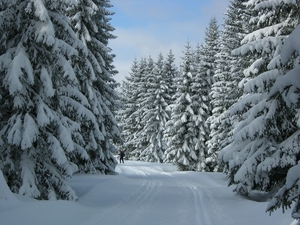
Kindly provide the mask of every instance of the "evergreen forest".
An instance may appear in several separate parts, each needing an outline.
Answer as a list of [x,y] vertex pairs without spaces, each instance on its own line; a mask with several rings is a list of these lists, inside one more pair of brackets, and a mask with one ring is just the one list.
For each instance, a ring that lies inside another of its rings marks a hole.
[[221,30],[214,16],[207,26],[204,43],[193,46],[187,41],[181,57],[181,62],[178,66],[171,48],[167,55],[159,54],[154,61],[152,56],[134,60],[131,69],[120,86],[113,77],[118,73],[114,65],[114,56],[108,42],[118,37],[113,36],[114,27],[109,23],[113,14],[111,0],[1,0],[0,5],[0,108],[0,172],[12,192],[37,199],[56,200],[60,199],[75,201],[79,198],[66,180],[76,173],[93,174],[115,174],[116,158],[119,149],[124,150],[127,159],[151,162],[175,164],[180,171],[212,172],[222,172],[226,174],[229,185],[233,185],[235,192],[250,199],[254,192],[261,195],[261,201],[272,199],[267,209],[270,213],[279,208],[293,207],[292,218],[300,219],[300,58],[300,28],[299,24],[300,0],[230,0]]

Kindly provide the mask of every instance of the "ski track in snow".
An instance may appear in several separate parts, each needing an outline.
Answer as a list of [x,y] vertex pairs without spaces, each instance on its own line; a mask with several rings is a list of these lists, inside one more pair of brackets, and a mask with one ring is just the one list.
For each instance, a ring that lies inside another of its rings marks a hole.
[[[224,217],[224,213],[222,213],[222,209],[220,208],[215,200],[212,196],[210,192],[200,184],[189,180],[182,180],[186,183],[190,190],[192,194],[191,198],[194,202],[194,210],[195,224],[201,224],[212,225],[217,224],[216,221],[212,221],[213,218],[219,218],[222,214]],[[226,218],[227,221],[230,218]]]
[[[122,170],[129,174],[128,177],[141,181],[141,183],[138,189],[133,188],[131,193],[130,193],[122,199],[116,204],[111,207],[112,208],[102,210],[101,216],[96,216],[87,224],[93,225],[102,224],[102,221],[106,221],[106,224],[116,224],[114,225],[123,224],[135,224],[141,213],[147,212],[147,209],[152,200],[155,195],[153,192],[155,185],[151,179],[149,175],[142,170],[130,166],[126,166]],[[87,225],[86,221],[83,225]],[[134,211],[131,209],[134,208]],[[147,204],[144,203],[147,202]]]
[[[116,211],[114,210],[120,211],[117,213],[121,213],[116,218],[112,215],[108,215],[108,217],[113,218],[114,218],[112,222],[116,224],[124,224],[124,220],[126,223],[133,224],[137,219],[140,215],[142,213],[147,211],[147,207],[152,200],[154,196],[153,194],[153,190],[155,185],[152,181],[150,177],[144,172],[133,167],[128,167],[126,168],[134,172],[141,181],[142,179],[142,184],[139,189],[130,193],[129,197],[127,198],[119,205],[113,210]],[[131,210],[131,206],[129,209],[125,206],[129,204],[135,207],[136,209],[133,213]],[[121,210],[119,210],[119,206],[120,206]],[[147,204],[143,203],[147,202]]]
[[[154,221],[156,225],[174,223],[175,220],[177,224],[185,224],[196,225],[200,224],[207,225],[215,225],[219,223],[211,218],[220,218],[222,215],[222,210],[208,191],[199,184],[185,177],[185,173],[179,172],[171,173],[157,170],[146,166],[139,166],[124,165],[119,165],[118,168],[120,175],[118,176],[125,176],[129,178],[140,182],[140,186],[134,186],[129,194],[121,199],[114,205],[108,209],[103,209],[100,216],[98,215],[91,219],[89,223],[84,223],[84,225],[88,224],[93,225],[101,224],[101,221],[106,221],[106,224],[122,225],[125,224],[142,224],[142,218],[147,218],[147,216]],[[157,213],[156,211],[152,213],[155,209],[157,204],[160,204],[162,198],[167,195],[170,190],[171,194],[170,197],[175,200],[173,207],[165,210],[169,211],[173,211],[174,218],[167,218],[162,215],[158,216],[158,220],[153,220]],[[229,222],[230,220],[223,212],[223,217]],[[174,194],[172,197],[172,190],[174,190]],[[208,186],[213,184],[203,184]],[[179,197],[178,193],[183,193]],[[209,203],[209,207],[207,207],[208,201]],[[193,210],[186,210],[193,208]]]

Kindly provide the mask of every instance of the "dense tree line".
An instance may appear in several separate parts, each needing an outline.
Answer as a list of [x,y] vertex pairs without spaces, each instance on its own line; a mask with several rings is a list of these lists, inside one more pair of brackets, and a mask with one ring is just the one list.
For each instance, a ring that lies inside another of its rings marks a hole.
[[267,210],[271,212],[280,206],[284,209],[295,203],[292,217],[299,219],[299,162],[300,157],[299,134],[299,47],[299,10],[300,4],[298,0],[242,0],[231,0],[225,18],[222,31],[218,28],[217,21],[213,18],[208,26],[205,35],[205,43],[197,46],[193,49],[190,43],[186,44],[181,65],[175,65],[174,56],[171,52],[164,61],[161,54],[155,64],[151,58],[135,60],[130,73],[122,85],[121,89],[123,105],[117,116],[126,142],[123,147],[130,159],[160,162],[171,162],[177,165],[180,170],[207,171],[222,171],[227,174],[229,185],[235,185],[235,191],[250,198],[259,196],[260,200],[273,197]]
[[39,199],[61,199],[76,200],[77,196],[70,186],[66,183],[66,178],[71,176],[76,172],[113,174],[117,163],[113,155],[116,150],[114,143],[122,141],[119,129],[114,115],[119,106],[118,97],[115,90],[117,84],[113,77],[116,72],[112,63],[114,56],[108,46],[108,41],[114,37],[111,33],[114,29],[109,22],[111,14],[108,10],[111,6],[108,0],[99,0],[57,1],[3,0],[0,4],[0,26],[1,30],[0,63],[0,80],[1,84],[0,99],[0,167],[8,185],[13,192]]

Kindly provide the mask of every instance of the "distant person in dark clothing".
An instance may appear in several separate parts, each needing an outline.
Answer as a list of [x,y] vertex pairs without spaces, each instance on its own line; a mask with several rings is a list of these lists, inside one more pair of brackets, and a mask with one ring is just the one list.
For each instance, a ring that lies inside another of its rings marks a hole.
[[125,155],[123,151],[121,149],[119,154],[120,158],[120,165],[122,161],[124,165],[124,159]]

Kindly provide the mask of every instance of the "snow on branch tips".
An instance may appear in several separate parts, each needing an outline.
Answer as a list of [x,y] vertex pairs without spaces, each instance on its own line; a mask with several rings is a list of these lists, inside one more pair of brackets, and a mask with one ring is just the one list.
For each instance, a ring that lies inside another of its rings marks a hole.
[[259,68],[265,63],[265,60],[261,58],[258,59],[254,62],[252,63],[250,67],[244,70],[244,75],[247,77],[251,76],[251,74],[257,74],[259,72]]
[[46,107],[42,104],[41,103],[38,107],[37,112],[37,124],[41,127],[43,127],[49,124],[50,123],[50,119],[46,113],[44,107]]
[[[269,27],[265,27],[261,29],[255,31],[249,34],[247,34],[241,42],[241,44],[245,44],[253,42],[254,44],[256,40],[258,40],[262,41],[263,39],[263,37],[269,36],[277,30],[279,29],[280,25],[281,24],[276,24],[276,25]],[[257,46],[257,44],[255,45],[256,46]],[[261,48],[260,46],[259,48]]]
[[34,5],[35,9],[34,8],[35,14],[40,20],[44,22],[49,21],[49,19],[48,10],[45,8],[43,0],[33,0]]
[[300,37],[299,39],[300,33],[300,25],[298,25],[295,29],[289,36],[286,40],[282,48],[281,53],[281,61],[283,65],[287,63],[287,61],[291,58],[292,54],[296,51],[300,54]]
[[[270,92],[270,96],[272,96],[277,93],[282,93],[282,96],[286,102],[287,105],[289,106],[298,102],[299,98],[299,96],[297,92],[300,88],[300,66],[296,66],[295,68],[291,70],[283,76],[278,77],[272,88]],[[282,48],[281,55],[281,61],[283,65],[287,63],[294,53],[295,52],[300,53],[300,42],[299,38],[300,32],[300,26],[299,24],[286,40]]]
[[54,30],[51,22],[50,25],[43,22],[39,22],[41,23],[36,23],[36,30],[35,32],[36,42],[42,42],[48,46],[53,46],[55,43],[55,37]]
[[[270,53],[271,51],[270,47],[271,48],[273,46],[280,46],[282,42],[282,39],[286,38],[284,37],[286,36],[274,37],[270,36],[268,37],[263,39],[253,40],[246,40],[244,41],[248,43],[245,43],[240,47],[236,49],[235,49],[230,53],[233,55],[245,55],[250,52],[251,53],[257,52],[258,53]],[[255,37],[255,34],[253,34],[254,36],[252,37]]]
[[6,200],[11,202],[12,201],[17,201],[17,199],[13,194],[7,185],[6,181],[3,174],[2,170],[0,170],[0,200]]
[[62,124],[60,124],[59,129],[59,138],[60,142],[67,152],[70,152],[74,150],[74,146],[72,138],[70,134],[70,132],[67,127],[66,127]]
[[279,6],[283,3],[288,4],[296,4],[296,0],[273,0],[269,1],[266,1],[259,3],[255,6],[255,10],[261,10],[266,8],[270,8],[274,9]]
[[22,139],[21,143],[21,147],[22,149],[26,149],[32,147],[33,142],[34,142],[39,134],[38,126],[32,117],[27,113],[26,113],[24,118],[23,131]]
[[22,124],[21,117],[20,115],[16,116],[15,115],[11,118],[10,118],[8,122],[11,127],[11,128],[8,133],[7,138],[7,140],[9,144],[18,145],[21,143],[22,135],[21,128],[22,130]]
[[19,190],[19,194],[22,195],[36,198],[40,196],[40,193],[35,183],[36,178],[34,169],[35,165],[35,163],[26,155],[28,154],[25,150],[24,153],[22,155],[22,159],[20,163],[22,170],[21,177],[22,175],[22,185]]
[[17,51],[16,55],[12,61],[11,70],[7,73],[6,80],[9,90],[10,94],[14,94],[16,92],[21,91],[23,86],[20,80],[20,78],[22,78],[30,84],[33,84],[34,82],[33,70],[31,64],[31,63],[22,45],[18,45]]
[[66,77],[71,80],[74,81],[77,85],[78,81],[72,66],[71,66],[70,62],[63,57],[59,57],[59,63],[60,65],[63,69],[64,73],[64,77]]
[[280,71],[277,69],[276,69],[271,71],[267,71],[263,73],[262,73],[256,77],[257,78],[251,80],[247,83],[246,84],[244,88],[244,91],[247,93],[255,92],[255,89],[260,87],[262,92],[267,90],[264,90],[265,83],[267,83],[271,80],[274,80],[281,75]]
[[50,149],[52,152],[51,158],[55,160],[59,165],[63,165],[63,164],[68,162],[68,161],[65,154],[64,150],[61,148],[61,144],[60,143],[57,139],[57,138],[51,135],[50,135],[47,140],[50,145]]
[[43,85],[44,90],[44,94],[45,93],[47,97],[53,97],[55,92],[55,90],[53,88],[53,84],[49,74],[46,68],[42,66],[40,74],[40,79]]

